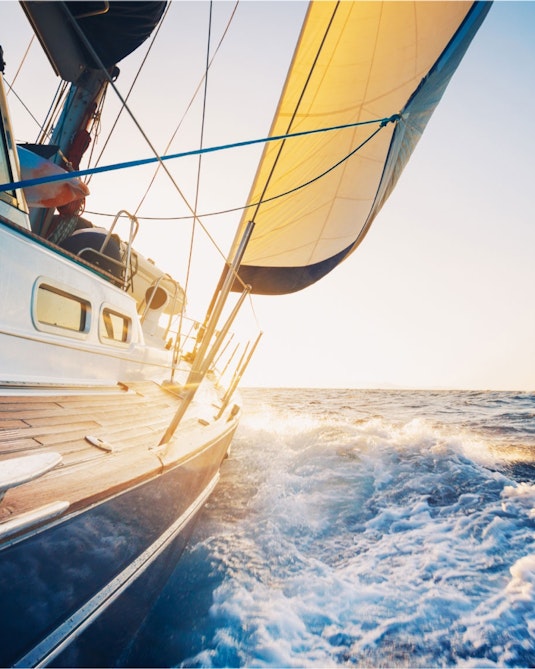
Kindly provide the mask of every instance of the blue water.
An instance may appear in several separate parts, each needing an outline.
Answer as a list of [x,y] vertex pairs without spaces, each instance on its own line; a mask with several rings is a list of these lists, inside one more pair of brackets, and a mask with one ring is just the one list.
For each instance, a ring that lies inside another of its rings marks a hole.
[[244,391],[245,413],[229,459],[225,463],[220,484],[201,515],[186,553],[134,646],[129,664],[140,666],[249,667],[526,667],[535,665],[535,394],[490,392],[440,392],[286,389]]

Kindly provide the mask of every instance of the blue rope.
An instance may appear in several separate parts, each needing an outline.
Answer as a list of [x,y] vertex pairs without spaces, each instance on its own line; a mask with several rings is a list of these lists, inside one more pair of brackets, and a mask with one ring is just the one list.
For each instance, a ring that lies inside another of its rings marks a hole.
[[204,154],[235,148],[243,147],[261,143],[265,143],[314,134],[346,129],[362,125],[379,124],[381,128],[391,122],[395,122],[400,119],[400,115],[396,114],[390,117],[381,119],[334,126],[327,128],[317,129],[275,136],[198,149],[159,157],[154,157],[85,169],[37,178],[0,184],[0,192],[33,186],[42,184],[67,180],[78,177],[150,164],[157,162]]

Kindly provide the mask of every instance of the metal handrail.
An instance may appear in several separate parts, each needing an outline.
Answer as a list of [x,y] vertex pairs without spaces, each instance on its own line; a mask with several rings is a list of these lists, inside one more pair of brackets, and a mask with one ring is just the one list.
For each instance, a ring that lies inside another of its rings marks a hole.
[[131,214],[126,210],[121,210],[116,214],[100,249],[100,253],[103,253],[104,248],[106,247],[113,233],[113,231],[119,219],[122,215],[126,215],[130,221],[130,226],[128,242],[126,242],[127,250],[125,265],[125,270],[123,284],[123,290],[127,291],[130,279],[128,269],[131,268],[131,258],[133,242],[139,229],[139,222],[136,216]]

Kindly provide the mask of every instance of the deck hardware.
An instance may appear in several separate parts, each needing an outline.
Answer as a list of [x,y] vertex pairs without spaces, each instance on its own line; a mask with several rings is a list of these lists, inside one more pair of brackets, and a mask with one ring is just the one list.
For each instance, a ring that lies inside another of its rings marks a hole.
[[35,479],[43,475],[61,462],[62,458],[61,454],[54,452],[44,452],[37,454],[10,458],[0,462],[0,500],[2,499],[6,491],[11,488]]
[[103,439],[102,438],[90,435],[86,435],[85,440],[92,445],[103,450],[107,452],[114,452],[115,450],[114,446],[108,442]]

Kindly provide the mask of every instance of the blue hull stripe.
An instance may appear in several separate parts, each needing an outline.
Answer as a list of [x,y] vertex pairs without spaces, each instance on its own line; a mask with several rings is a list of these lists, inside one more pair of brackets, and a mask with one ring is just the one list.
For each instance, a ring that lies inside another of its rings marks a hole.
[[71,616],[28,653],[12,666],[14,667],[45,666],[50,662],[77,636],[86,628],[138,577],[142,574],[171,543],[176,536],[182,531],[204,504],[217,484],[219,477],[219,472],[211,480],[202,493],[170,527],[152,544],[127,567]]

